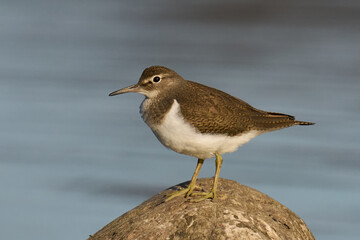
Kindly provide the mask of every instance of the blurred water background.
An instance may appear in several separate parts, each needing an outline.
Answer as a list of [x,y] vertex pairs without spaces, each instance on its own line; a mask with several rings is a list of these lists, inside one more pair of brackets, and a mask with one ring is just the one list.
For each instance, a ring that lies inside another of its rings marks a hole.
[[[151,65],[164,65],[174,69],[185,78],[218,88],[238,97],[263,110],[283,112],[294,115],[300,120],[317,122],[313,127],[296,127],[260,136],[233,153],[225,155],[221,176],[255,188],[271,196],[298,214],[308,225],[317,239],[358,239],[360,226],[360,127],[360,1],[230,1],[109,1],[38,0],[32,1],[8,1],[0,0],[0,239],[85,239],[109,222],[165,188],[190,179],[196,164],[196,159],[169,151],[160,144],[142,120],[138,112],[143,96],[134,94],[108,97],[108,93],[136,82],[144,68]],[[211,177],[214,173],[214,160],[206,161],[199,177]]]

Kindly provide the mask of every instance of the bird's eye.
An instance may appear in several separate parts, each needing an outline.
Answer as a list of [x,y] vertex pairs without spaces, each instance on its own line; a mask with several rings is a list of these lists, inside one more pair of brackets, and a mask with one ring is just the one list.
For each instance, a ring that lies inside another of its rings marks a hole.
[[155,76],[153,79],[153,83],[154,81],[156,83],[160,81],[160,77],[159,76]]

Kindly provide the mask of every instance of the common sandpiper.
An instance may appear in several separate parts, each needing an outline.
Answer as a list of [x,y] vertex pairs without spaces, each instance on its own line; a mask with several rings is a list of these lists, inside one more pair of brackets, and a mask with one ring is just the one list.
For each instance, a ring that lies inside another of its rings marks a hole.
[[[199,195],[201,196],[192,201],[201,201],[205,199],[215,199],[220,170],[223,161],[221,154],[233,152],[242,145],[260,134],[297,125],[311,125],[315,123],[295,120],[293,116],[280,113],[263,111],[255,108],[245,102],[222,91],[192,81],[186,80],[173,70],[163,66],[152,66],[145,69],[137,83],[128,87],[112,92],[109,96],[132,92],[136,92],[146,96],[140,107],[140,112],[143,119],[164,146],[176,152],[198,158],[197,166],[190,183],[187,187],[167,195],[165,201],[181,195],[188,197],[192,195]],[[196,181],[204,160],[215,156],[216,169],[212,190],[207,193],[193,193],[196,186]]]

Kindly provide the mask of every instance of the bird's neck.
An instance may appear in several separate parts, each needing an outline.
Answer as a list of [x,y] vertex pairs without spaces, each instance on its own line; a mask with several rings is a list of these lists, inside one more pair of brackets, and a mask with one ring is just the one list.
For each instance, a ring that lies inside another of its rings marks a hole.
[[174,96],[168,96],[166,97],[162,96],[158,96],[155,98],[145,98],[140,107],[140,112],[144,121],[151,127],[160,124],[164,118],[166,114],[170,109],[174,101]]

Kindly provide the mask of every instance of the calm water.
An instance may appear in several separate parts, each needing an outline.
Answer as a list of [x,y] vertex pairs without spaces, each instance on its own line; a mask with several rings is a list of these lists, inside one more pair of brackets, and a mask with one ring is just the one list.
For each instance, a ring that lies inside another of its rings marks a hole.
[[[145,66],[159,64],[169,66],[185,77],[226,91],[261,109],[292,114],[301,120],[317,122],[313,127],[296,127],[260,136],[244,146],[237,152],[225,155],[221,177],[232,179],[266,193],[288,207],[305,220],[317,239],[357,239],[360,226],[360,130],[359,126],[360,116],[360,4],[356,1],[302,1],[298,3],[267,5],[262,1],[221,1],[209,3],[205,1],[173,3],[165,1],[38,1],[1,1],[0,14],[0,190],[0,239],[84,239],[118,216],[131,209],[161,190],[190,178],[196,165],[196,159],[169,151],[161,145],[141,119],[137,109],[144,97],[134,94],[112,97],[106,96],[109,92],[136,82]],[[200,173],[201,177],[213,176],[214,161],[209,159]]]

